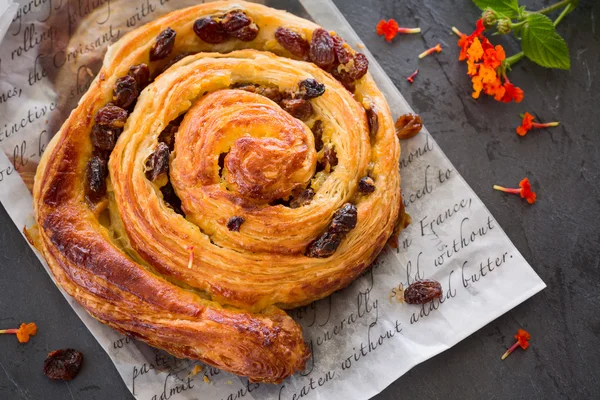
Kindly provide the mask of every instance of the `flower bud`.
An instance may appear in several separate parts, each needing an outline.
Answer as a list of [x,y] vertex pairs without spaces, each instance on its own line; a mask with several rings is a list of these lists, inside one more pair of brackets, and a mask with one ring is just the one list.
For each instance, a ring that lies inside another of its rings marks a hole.
[[482,15],[483,23],[485,27],[486,28],[492,28],[498,19],[498,17],[495,11],[489,8],[488,8],[486,9],[485,9]]
[[503,18],[503,19],[498,20],[497,27],[498,32],[501,34],[507,34],[511,31],[512,27],[511,21],[507,18]]

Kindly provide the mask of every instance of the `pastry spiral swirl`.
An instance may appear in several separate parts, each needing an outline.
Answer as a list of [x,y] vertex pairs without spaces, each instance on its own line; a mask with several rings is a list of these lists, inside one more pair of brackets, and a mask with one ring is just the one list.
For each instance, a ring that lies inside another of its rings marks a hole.
[[194,358],[259,382],[279,382],[302,368],[309,355],[300,327],[282,310],[307,304],[346,286],[367,268],[403,223],[398,166],[400,149],[387,103],[366,70],[366,59],[335,35],[291,14],[250,3],[213,2],[174,12],[127,34],[108,50],[100,73],[46,150],[36,176],[33,204],[40,237],[35,246],[43,253],[58,283],[96,319],[177,356]]

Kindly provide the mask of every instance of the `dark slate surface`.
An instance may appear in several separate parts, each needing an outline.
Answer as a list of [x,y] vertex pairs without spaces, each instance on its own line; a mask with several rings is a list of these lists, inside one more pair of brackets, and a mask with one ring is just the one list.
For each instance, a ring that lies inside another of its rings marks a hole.
[[[336,3],[410,103],[461,174],[481,198],[521,252],[547,284],[548,288],[444,353],[420,365],[386,389],[377,399],[467,399],[600,398],[600,384],[596,375],[600,368],[600,289],[600,228],[600,145],[598,108],[600,35],[595,19],[600,17],[600,2],[587,0],[558,27],[573,51],[571,72],[547,70],[526,61],[515,67],[509,77],[526,91],[522,104],[500,104],[487,97],[474,102],[464,65],[457,63],[456,38],[449,33],[452,25],[469,32],[479,12],[468,0],[395,0],[336,0]],[[12,326],[21,321],[36,321],[41,332],[27,345],[18,345],[13,338],[0,337],[0,399],[125,399],[132,398],[109,359],[62,297],[6,214],[0,206],[0,326]],[[85,364],[79,376],[70,383],[48,381],[40,372],[42,362],[49,350],[73,346],[85,352]],[[381,17],[395,17],[402,25],[422,27],[423,35],[398,37],[391,46],[375,35],[374,28]],[[506,196],[491,189],[492,184],[515,185],[524,175],[529,177],[540,198],[534,206],[528,206],[515,196]],[[521,139],[513,131],[519,123],[518,113],[532,111],[542,120],[561,120],[561,127],[533,132]],[[520,325],[533,334],[531,349],[517,352],[502,363],[499,358]],[[416,62],[417,53],[440,42],[445,49],[442,53]],[[421,73],[411,87],[404,79],[418,66]],[[510,55],[516,50],[513,39],[499,40]],[[529,1],[539,7],[549,2]]]

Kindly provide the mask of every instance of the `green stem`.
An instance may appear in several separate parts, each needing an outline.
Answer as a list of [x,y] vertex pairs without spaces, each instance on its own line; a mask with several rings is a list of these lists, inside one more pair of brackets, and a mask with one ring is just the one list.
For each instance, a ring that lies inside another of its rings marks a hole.
[[517,53],[512,56],[505,59],[504,63],[509,67],[510,67],[526,56],[522,50],[521,52]]
[[537,11],[536,12],[536,13],[545,14],[549,13],[555,10],[563,7],[568,4],[570,4],[572,0],[563,0],[552,5]]
[[520,21],[522,22],[515,23],[511,23],[511,29],[519,28],[520,27],[527,23],[527,21]]
[[566,15],[571,12],[574,8],[572,5],[573,4],[569,4],[561,13],[553,23],[555,27],[559,24]]

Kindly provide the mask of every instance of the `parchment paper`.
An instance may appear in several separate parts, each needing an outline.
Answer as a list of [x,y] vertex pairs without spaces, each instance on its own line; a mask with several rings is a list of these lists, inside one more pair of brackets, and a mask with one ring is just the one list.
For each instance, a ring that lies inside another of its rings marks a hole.
[[[120,334],[94,320],[67,295],[71,305],[111,358],[127,386],[137,399],[366,399],[376,394],[417,364],[447,349],[544,288],[544,284],[509,240],[501,228],[424,129],[418,136],[402,143],[401,175],[405,205],[414,222],[401,235],[398,250],[386,249],[367,273],[347,288],[325,299],[290,312],[304,328],[304,336],[312,351],[306,370],[293,376],[280,385],[260,385],[207,366],[198,375],[189,375],[196,362],[178,359]],[[0,36],[3,22],[14,17],[0,48],[0,160],[0,200],[17,226],[21,228],[31,221],[32,212],[30,188],[38,160],[52,134],[56,132],[98,71],[107,46],[128,31],[171,10],[194,4],[199,1],[155,0],[25,0],[17,6],[0,7]],[[361,41],[331,1],[316,0],[266,1],[267,5],[288,10],[336,31],[350,43],[355,45]],[[402,288],[422,277],[438,280],[444,288],[443,298],[422,306],[414,306],[401,303]],[[370,58],[370,71],[386,96],[395,117],[412,110],[366,48],[361,50]]]

